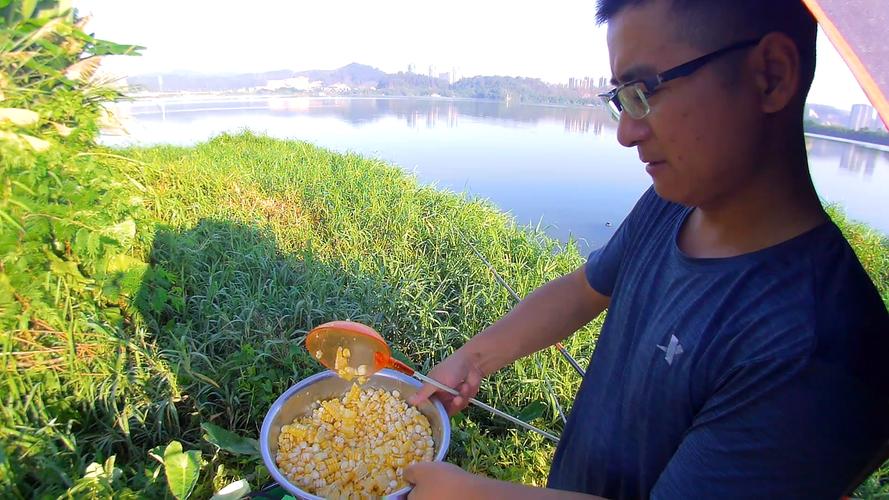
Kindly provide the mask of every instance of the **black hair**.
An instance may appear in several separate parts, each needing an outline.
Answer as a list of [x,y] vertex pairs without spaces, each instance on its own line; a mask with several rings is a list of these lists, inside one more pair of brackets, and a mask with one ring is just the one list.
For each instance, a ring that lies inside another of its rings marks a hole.
[[[681,20],[678,36],[705,51],[716,50],[727,44],[746,39],[760,37],[772,32],[783,32],[795,42],[800,56],[801,83],[800,94],[804,101],[815,74],[817,22],[801,0],[665,0],[671,2],[671,8]],[[598,0],[596,17],[599,24],[606,23],[626,8],[642,5],[654,0]]]

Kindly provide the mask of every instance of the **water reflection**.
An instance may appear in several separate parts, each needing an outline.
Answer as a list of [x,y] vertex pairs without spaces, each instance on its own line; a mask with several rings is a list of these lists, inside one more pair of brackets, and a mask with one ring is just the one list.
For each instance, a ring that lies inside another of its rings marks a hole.
[[[420,182],[489,199],[504,211],[510,212],[521,225],[542,223],[550,235],[565,241],[569,235],[586,239],[585,250],[605,243],[651,181],[634,150],[622,147],[616,141],[616,124],[603,107],[560,107],[461,99],[405,98],[256,98],[142,101],[121,104],[121,118],[132,135],[124,137],[103,136],[103,143],[114,146],[167,143],[186,145],[204,141],[218,134],[246,129],[275,137],[304,140],[336,151],[360,153],[398,165],[415,174]],[[889,182],[889,153],[863,146],[809,137],[806,142],[812,177],[819,194],[825,201],[839,203],[849,215],[889,235],[889,219],[885,190]]]
[[213,99],[181,101],[173,100],[138,101],[120,105],[119,110],[124,115],[138,116],[159,115],[160,121],[166,121],[169,113],[197,113],[235,111],[266,110],[275,115],[299,114],[314,117],[332,117],[354,125],[369,124],[389,116],[399,117],[410,128],[421,126],[432,128],[443,126],[450,128],[457,127],[461,116],[481,119],[506,125],[533,125],[547,121],[563,123],[566,132],[601,135],[608,130],[616,130],[616,124],[602,107],[575,107],[510,104],[502,102],[460,99],[402,98],[266,98],[257,97],[237,100]]
[[807,149],[810,160],[819,159],[832,159],[837,161],[839,170],[852,174],[859,174],[863,177],[870,178],[874,175],[879,160],[889,161],[889,153],[874,148],[861,145],[830,140],[819,139],[808,137],[806,141]]
[[873,150],[855,145],[850,145],[842,156],[840,164],[841,169],[857,173],[863,170],[864,177],[872,177],[876,164],[877,153]]

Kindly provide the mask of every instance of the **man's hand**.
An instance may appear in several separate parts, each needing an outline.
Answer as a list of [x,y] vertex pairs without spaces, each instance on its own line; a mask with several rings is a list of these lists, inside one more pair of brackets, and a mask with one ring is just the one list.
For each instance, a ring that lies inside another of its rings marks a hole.
[[480,477],[462,470],[459,466],[444,462],[422,462],[409,466],[404,472],[404,478],[414,486],[409,495],[408,499],[415,500],[451,499],[463,492],[472,492],[472,483]]
[[407,400],[410,404],[417,405],[427,400],[429,396],[436,393],[450,415],[454,415],[468,406],[470,398],[474,397],[478,393],[481,381],[484,375],[482,371],[464,350],[459,349],[439,364],[429,372],[428,376],[437,381],[454,388],[459,392],[461,396],[453,396],[427,383]]

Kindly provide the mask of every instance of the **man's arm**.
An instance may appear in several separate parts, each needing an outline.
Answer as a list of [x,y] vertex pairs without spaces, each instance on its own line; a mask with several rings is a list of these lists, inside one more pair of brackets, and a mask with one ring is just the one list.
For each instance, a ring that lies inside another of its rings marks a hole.
[[426,462],[412,465],[404,473],[405,479],[415,486],[407,498],[414,500],[450,499],[458,497],[462,500],[483,500],[505,498],[512,500],[593,500],[602,498],[579,493],[521,485],[493,479],[483,476],[469,473],[452,464],[441,462]]
[[[571,273],[549,282],[535,290],[505,316],[473,338],[434,368],[429,374],[431,378],[457,389],[462,396],[453,397],[440,392],[438,396],[450,414],[454,414],[467,406],[469,399],[477,394],[482,379],[519,358],[551,345],[565,338],[600,314],[609,304],[610,298],[594,290],[586,279],[584,266]],[[410,398],[411,404],[417,405],[438,390],[428,383]]]
[[486,376],[520,358],[561,341],[594,319],[608,307],[610,298],[593,289],[588,283],[582,266],[572,273],[544,284],[529,295],[507,314],[488,328],[468,341],[460,350],[467,354]]

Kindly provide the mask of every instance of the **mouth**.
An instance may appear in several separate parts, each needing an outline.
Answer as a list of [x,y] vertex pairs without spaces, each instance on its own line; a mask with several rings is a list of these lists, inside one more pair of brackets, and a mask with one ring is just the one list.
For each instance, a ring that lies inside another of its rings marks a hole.
[[650,162],[646,162],[646,172],[650,175],[654,176],[668,164],[664,161],[652,161]]

